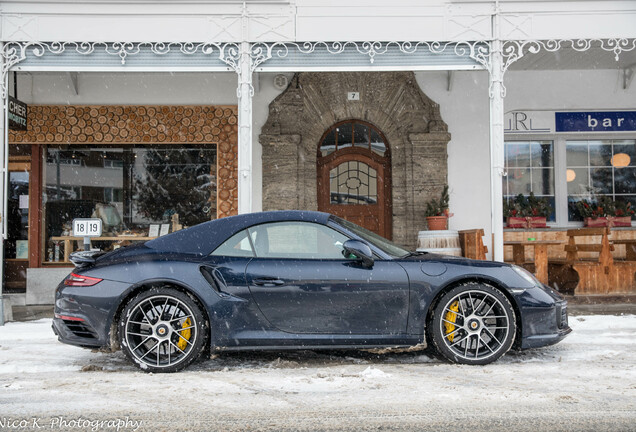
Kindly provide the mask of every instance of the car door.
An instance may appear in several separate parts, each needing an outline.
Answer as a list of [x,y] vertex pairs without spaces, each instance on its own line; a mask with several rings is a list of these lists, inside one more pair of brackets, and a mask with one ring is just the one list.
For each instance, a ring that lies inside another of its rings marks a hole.
[[355,260],[343,258],[343,243],[349,238],[339,232],[322,224],[295,221],[263,224],[248,229],[256,257],[249,262],[246,271],[246,279],[254,300],[267,320],[281,331],[298,334],[306,333],[323,334],[381,334],[392,335],[406,333],[408,315],[409,283],[405,270],[398,264],[389,260],[375,260],[374,265],[368,268]]

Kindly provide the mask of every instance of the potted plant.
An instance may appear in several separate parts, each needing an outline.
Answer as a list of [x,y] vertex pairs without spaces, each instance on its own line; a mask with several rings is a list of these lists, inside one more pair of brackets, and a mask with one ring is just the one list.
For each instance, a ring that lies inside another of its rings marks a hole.
[[584,199],[577,202],[575,206],[584,220],[584,225],[590,227],[627,227],[631,226],[631,222],[632,216],[636,213],[632,208],[630,202],[616,201],[604,195],[593,196],[591,200]]
[[452,216],[449,212],[449,198],[448,185],[445,185],[439,199],[433,199],[427,203],[427,207],[425,212],[428,228],[430,230],[447,230],[448,217]]
[[521,193],[512,199],[504,201],[504,215],[507,219],[507,228],[545,228],[547,225],[547,218],[553,210],[547,198],[538,198],[531,192],[528,198]]

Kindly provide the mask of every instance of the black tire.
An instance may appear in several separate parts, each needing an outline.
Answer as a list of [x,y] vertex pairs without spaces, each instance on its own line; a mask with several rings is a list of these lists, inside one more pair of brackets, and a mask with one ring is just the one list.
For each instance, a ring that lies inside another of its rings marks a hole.
[[155,287],[142,292],[129,301],[123,309],[119,322],[119,341],[123,352],[141,369],[147,372],[162,373],[176,372],[185,368],[199,358],[207,346],[209,337],[208,332],[209,325],[198,304],[190,295],[170,287]]
[[427,339],[432,342],[434,348],[440,356],[454,363],[473,365],[484,365],[495,361],[511,349],[516,335],[516,319],[513,307],[503,293],[490,285],[478,283],[469,283],[453,288],[442,297],[434,308],[432,317],[427,328]]

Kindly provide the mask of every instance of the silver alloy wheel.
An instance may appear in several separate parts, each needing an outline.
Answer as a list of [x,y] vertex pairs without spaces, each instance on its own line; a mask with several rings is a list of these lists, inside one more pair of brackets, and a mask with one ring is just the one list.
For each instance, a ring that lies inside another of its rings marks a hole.
[[197,324],[195,314],[183,301],[171,296],[158,295],[143,300],[128,314],[125,324],[125,342],[134,359],[142,368],[146,365],[156,368],[163,368],[175,365],[188,358],[190,351],[194,349],[198,337]]
[[487,359],[499,353],[505,347],[511,326],[511,317],[504,306],[496,297],[482,290],[472,290],[462,292],[452,298],[445,304],[440,322],[440,333],[443,337],[443,341],[447,348],[457,357],[471,361]]

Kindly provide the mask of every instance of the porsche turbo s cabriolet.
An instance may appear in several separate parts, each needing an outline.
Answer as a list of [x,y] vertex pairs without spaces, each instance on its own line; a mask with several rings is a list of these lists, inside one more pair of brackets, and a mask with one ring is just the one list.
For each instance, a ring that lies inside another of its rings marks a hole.
[[206,353],[228,350],[345,349],[412,346],[424,343],[440,357],[461,364],[481,365],[493,362],[513,347],[521,350],[555,344],[569,333],[566,301],[524,269],[507,264],[408,251],[359,226],[329,214],[309,211],[279,211],[241,215],[211,221],[137,245],[108,252],[77,252],[71,256],[76,268],[56,289],[53,329],[61,342],[80,346],[121,348],[132,362],[148,372],[172,372],[181,370]]

